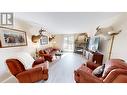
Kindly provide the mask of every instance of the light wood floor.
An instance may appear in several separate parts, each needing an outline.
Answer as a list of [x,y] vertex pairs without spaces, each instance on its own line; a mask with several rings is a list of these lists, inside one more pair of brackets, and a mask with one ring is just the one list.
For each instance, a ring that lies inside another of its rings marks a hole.
[[49,70],[49,79],[46,81],[42,81],[45,83],[72,83],[76,82],[74,80],[74,69],[78,68],[81,64],[85,63],[86,59],[85,61],[85,58],[78,54],[72,53],[66,53],[61,57],[62,58],[56,61],[57,62],[50,63]]

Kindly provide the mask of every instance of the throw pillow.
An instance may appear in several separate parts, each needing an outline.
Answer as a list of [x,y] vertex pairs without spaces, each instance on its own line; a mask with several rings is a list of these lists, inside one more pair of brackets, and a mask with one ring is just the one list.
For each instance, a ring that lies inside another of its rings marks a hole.
[[92,73],[94,75],[98,77],[101,77],[103,73],[105,65],[105,64],[102,65],[97,67]]

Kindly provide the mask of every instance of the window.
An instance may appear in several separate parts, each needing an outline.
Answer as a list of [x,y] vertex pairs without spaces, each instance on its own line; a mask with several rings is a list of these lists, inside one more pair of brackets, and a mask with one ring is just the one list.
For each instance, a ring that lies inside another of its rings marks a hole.
[[64,38],[64,51],[74,51],[74,36],[72,35],[65,35]]

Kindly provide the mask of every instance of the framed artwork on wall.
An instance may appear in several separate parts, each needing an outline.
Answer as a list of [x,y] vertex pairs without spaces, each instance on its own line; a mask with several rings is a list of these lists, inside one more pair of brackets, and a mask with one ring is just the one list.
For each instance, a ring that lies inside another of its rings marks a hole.
[[23,46],[27,46],[27,41],[26,32],[21,30],[14,29],[5,27],[0,27],[0,46],[1,48],[10,47],[16,47]]
[[48,44],[49,38],[48,40],[48,36],[45,35],[41,37],[40,41],[40,45],[44,45]]

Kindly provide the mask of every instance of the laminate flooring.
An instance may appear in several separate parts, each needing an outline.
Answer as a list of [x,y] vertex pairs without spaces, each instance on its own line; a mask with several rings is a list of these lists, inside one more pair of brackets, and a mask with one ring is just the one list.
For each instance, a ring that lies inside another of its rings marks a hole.
[[43,81],[43,83],[75,83],[74,78],[74,70],[80,66],[81,64],[85,63],[86,59],[81,55],[73,53],[64,53],[61,58],[56,61],[57,62],[49,63],[49,77],[47,81]]

